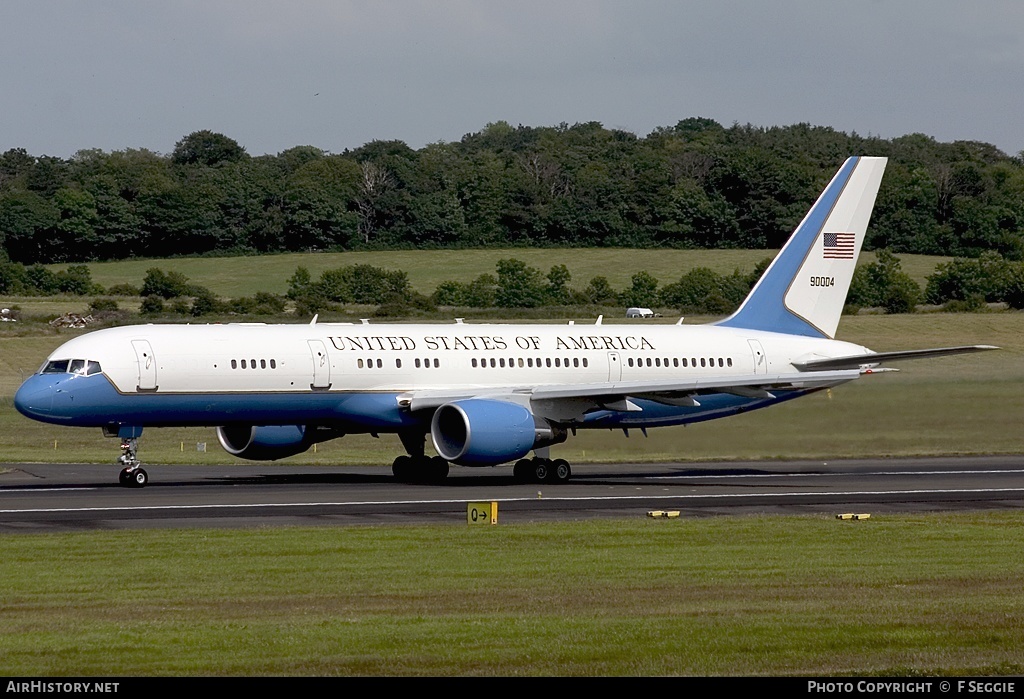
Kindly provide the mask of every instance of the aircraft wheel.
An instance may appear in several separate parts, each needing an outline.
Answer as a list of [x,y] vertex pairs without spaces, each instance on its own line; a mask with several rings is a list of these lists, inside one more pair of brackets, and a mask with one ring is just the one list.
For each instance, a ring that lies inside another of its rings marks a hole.
[[413,461],[411,457],[406,455],[401,455],[394,460],[392,468],[393,474],[395,478],[401,481],[408,481],[412,475],[413,467]]
[[549,482],[560,484],[567,483],[571,477],[571,468],[569,463],[563,459],[557,459],[552,462],[548,475]]
[[532,476],[532,469],[533,465],[531,461],[527,459],[520,459],[515,464],[513,468],[513,478],[518,483],[526,483],[530,481]]
[[141,488],[145,487],[149,482],[148,474],[143,468],[136,468],[130,475],[129,485],[132,487]]
[[443,483],[447,478],[449,474],[449,464],[443,457],[437,456],[431,459],[427,470],[429,482],[436,483]]
[[537,483],[542,483],[548,480],[549,474],[551,471],[551,462],[545,459],[535,459],[532,464],[532,471],[533,481]]

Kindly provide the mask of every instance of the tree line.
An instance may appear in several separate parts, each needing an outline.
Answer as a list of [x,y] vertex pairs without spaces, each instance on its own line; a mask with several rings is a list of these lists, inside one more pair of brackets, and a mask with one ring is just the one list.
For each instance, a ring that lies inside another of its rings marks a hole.
[[724,126],[705,118],[689,118],[641,137],[594,122],[550,127],[513,126],[500,121],[451,143],[433,143],[416,151],[400,141],[374,141],[337,155],[312,146],[298,146],[274,155],[251,157],[235,139],[208,130],[182,137],[168,156],[142,149],[117,151],[83,150],[66,159],[12,149],[0,155],[0,258],[26,264],[211,254],[253,254],[284,251],[545,246],[731,248],[768,249],[780,247],[845,157],[856,153],[889,157],[865,248],[974,258],[989,250],[1009,260],[1024,260],[1024,160],[977,141],[940,142],[919,133],[886,140],[802,124],[783,127]]

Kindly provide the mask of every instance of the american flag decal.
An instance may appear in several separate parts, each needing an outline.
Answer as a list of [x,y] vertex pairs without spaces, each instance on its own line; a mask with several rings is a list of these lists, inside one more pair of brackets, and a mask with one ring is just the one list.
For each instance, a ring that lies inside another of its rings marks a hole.
[[854,259],[854,251],[855,237],[853,233],[824,233],[824,238],[823,259]]

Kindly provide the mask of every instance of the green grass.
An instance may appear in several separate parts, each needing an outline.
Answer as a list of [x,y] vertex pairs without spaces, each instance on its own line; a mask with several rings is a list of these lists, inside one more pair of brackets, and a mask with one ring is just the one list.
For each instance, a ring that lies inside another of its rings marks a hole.
[[0,559],[6,562],[0,631],[0,667],[11,676],[267,675],[612,676],[699,675],[926,675],[1020,674],[1024,669],[1024,606],[1019,593],[1024,581],[1024,527],[1017,512],[889,516],[851,523],[824,516],[652,520],[644,518],[470,528],[461,525],[227,530],[155,530],[0,537]]
[[[525,249],[350,252],[342,253],[296,253],[247,257],[203,258],[185,258],[154,260],[129,260],[89,264],[93,280],[106,288],[121,283],[141,284],[147,270],[152,267],[182,272],[193,282],[206,286],[221,297],[251,296],[259,290],[282,294],[287,291],[287,281],[298,266],[305,266],[316,278],[323,270],[358,264],[367,264],[391,270],[405,270],[414,289],[425,294],[431,294],[440,282],[447,280],[471,280],[483,273],[495,274],[495,263],[501,259],[516,258],[547,273],[554,264],[566,264],[572,275],[572,286],[583,289],[593,276],[605,276],[615,289],[629,288],[631,275],[645,270],[665,284],[677,281],[683,273],[696,266],[708,267],[721,274],[731,274],[736,268],[749,273],[762,259],[776,256],[776,250],[553,249]],[[949,258],[915,255],[899,255],[904,270],[921,285],[938,263]],[[874,262],[874,252],[861,255],[861,265]],[[63,269],[67,265],[52,265],[53,270]]]
[[[996,352],[899,363],[900,373],[868,376],[838,388],[750,414],[683,427],[651,429],[647,438],[634,429],[626,439],[620,431],[584,431],[552,449],[554,455],[575,462],[819,458],[956,454],[1015,454],[1024,452],[1024,312],[970,314],[872,315],[845,317],[840,324],[840,338],[860,343],[879,351],[983,343],[1003,347]],[[44,331],[40,334],[0,335],[0,462],[113,462],[119,452],[116,440],[104,439],[97,430],[59,427],[27,420],[15,412],[10,399],[23,377],[36,370],[50,351],[75,333]],[[141,442],[141,458],[150,463],[186,463],[213,464],[235,461],[217,446],[213,429],[206,428],[148,429]],[[397,437],[355,435],[321,444],[314,450],[281,462],[295,464],[389,464],[402,450]],[[209,451],[197,454],[196,443],[206,443]]]

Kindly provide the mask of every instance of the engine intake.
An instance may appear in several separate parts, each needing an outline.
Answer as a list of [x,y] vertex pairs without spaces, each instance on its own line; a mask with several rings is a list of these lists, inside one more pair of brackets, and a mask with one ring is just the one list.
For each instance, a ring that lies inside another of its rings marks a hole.
[[468,399],[444,404],[436,410],[431,421],[431,440],[438,454],[447,461],[468,466],[490,466],[521,458],[533,449],[563,442],[567,437],[565,429],[535,415],[524,406],[506,401],[482,399]]

